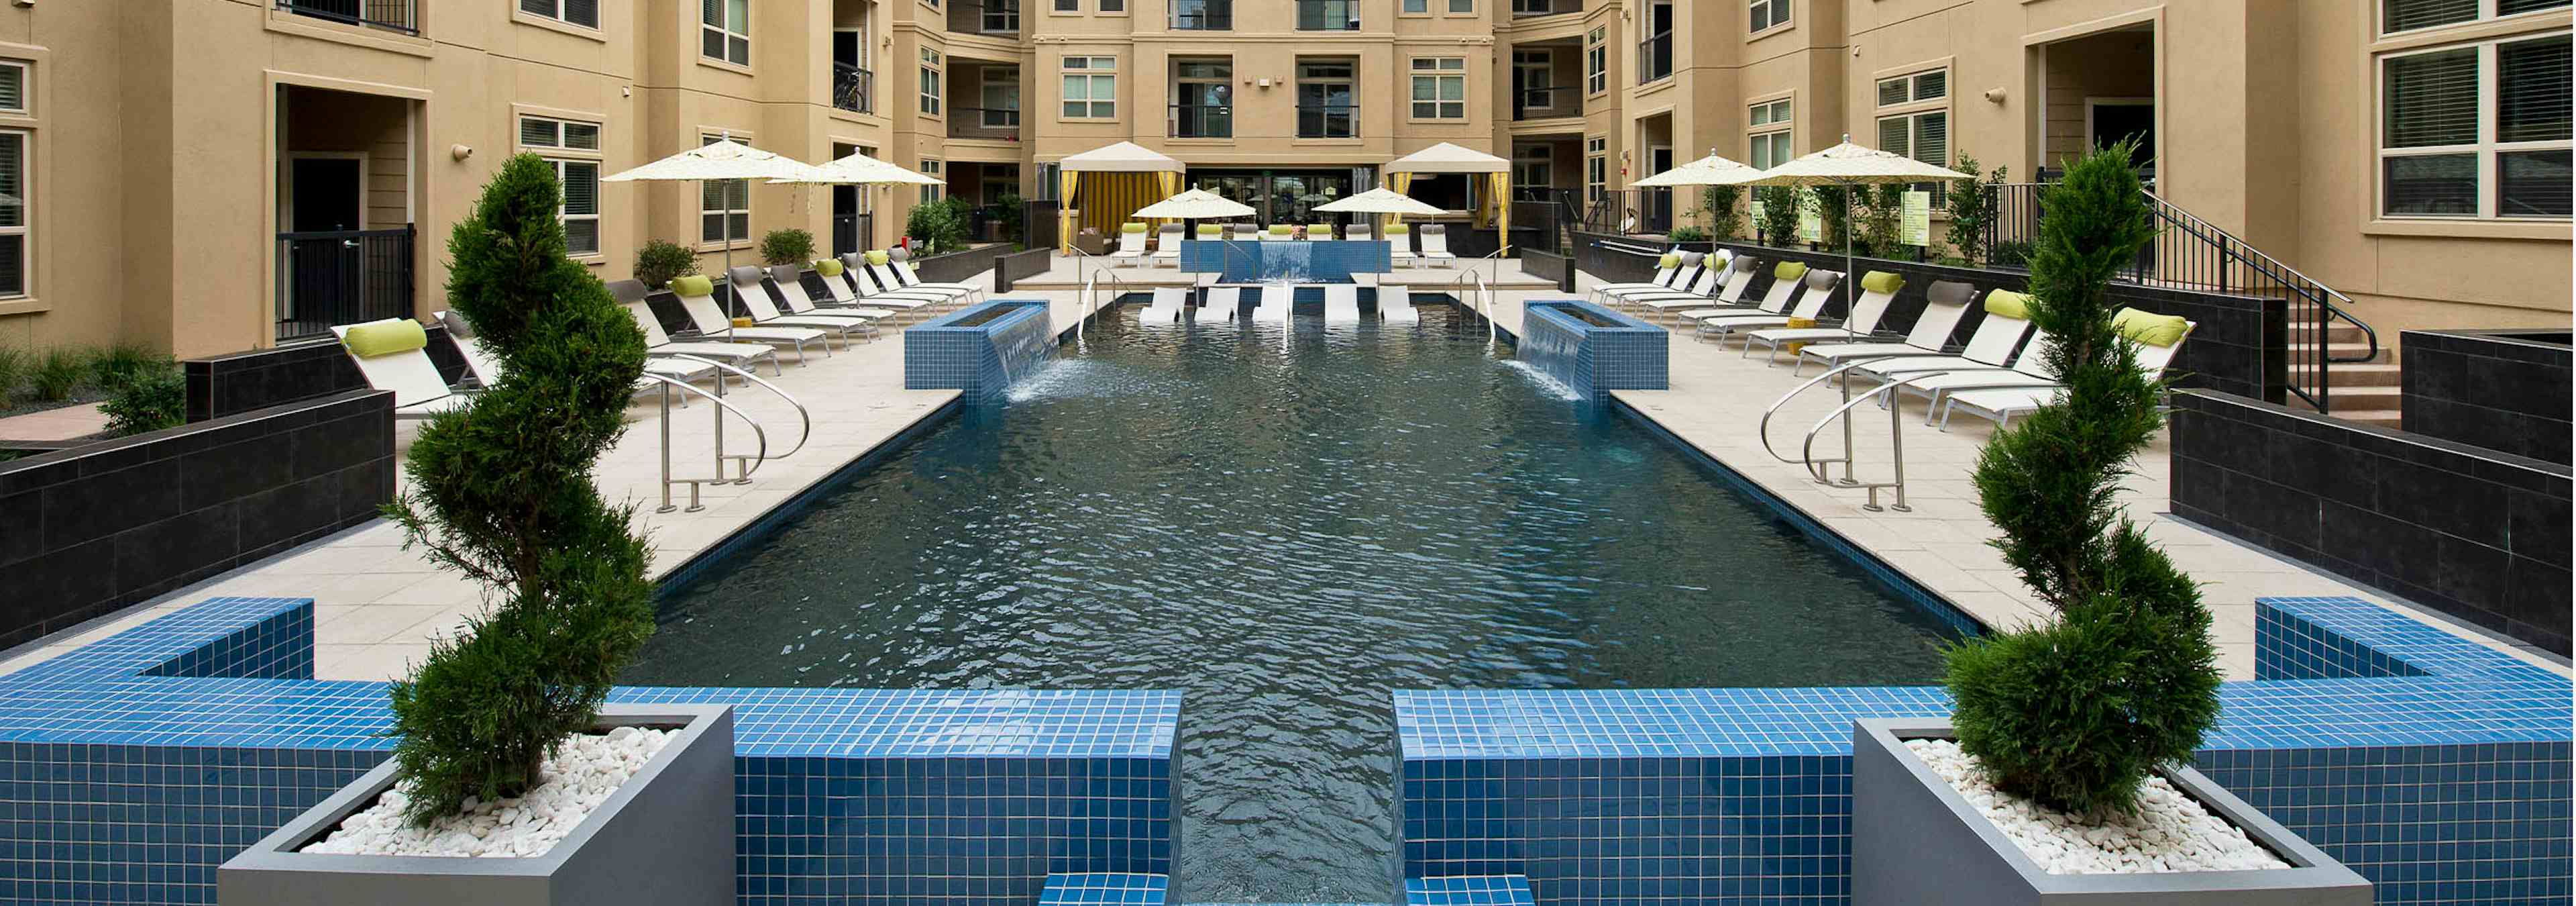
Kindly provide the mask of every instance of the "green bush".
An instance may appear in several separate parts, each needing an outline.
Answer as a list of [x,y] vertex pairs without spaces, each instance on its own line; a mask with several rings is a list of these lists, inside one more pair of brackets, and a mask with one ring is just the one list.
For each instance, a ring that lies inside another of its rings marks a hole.
[[2031,319],[2055,340],[2047,359],[2067,388],[2056,401],[1992,436],[1973,473],[1984,513],[2003,533],[1994,543],[2022,580],[2058,613],[2050,626],[1968,640],[1949,650],[1947,678],[1959,741],[2004,790],[2060,810],[2087,815],[2135,811],[2138,787],[2155,767],[2187,762],[2218,715],[2219,673],[2198,588],[2125,515],[2115,496],[2134,459],[2161,427],[2164,383],[2136,365],[2136,346],[2112,328],[2116,304],[2105,290],[2111,278],[2154,233],[2126,141],[2078,159],[2044,198],[2048,211],[2031,264]]
[[58,346],[47,350],[32,370],[31,381],[40,400],[53,402],[66,401],[91,373],[91,354],[84,350]]
[[1846,247],[1849,209],[1845,206],[1850,195],[1842,185],[1818,185],[1810,189],[1817,200],[1817,209],[1819,214],[1821,243],[1824,248],[1839,251]]
[[1990,260],[1986,263],[1993,267],[2017,269],[2027,269],[2032,256],[2032,246],[2029,242],[2016,241],[1996,242],[1991,250]]
[[657,239],[646,242],[638,251],[633,273],[633,277],[650,289],[661,289],[678,277],[694,275],[699,272],[697,255],[693,250],[673,242]]
[[12,346],[0,346],[0,410],[14,407],[15,392],[33,370],[34,360],[24,351]]
[[1015,243],[1024,241],[1025,202],[1021,196],[1015,193],[1006,192],[997,197],[995,204],[999,209],[997,219],[1003,230],[1003,235]]
[[1799,199],[1798,190],[1787,186],[1767,186],[1756,188],[1765,208],[1760,226],[1765,241],[1774,247],[1789,248],[1797,242],[1798,204]]
[[642,332],[584,266],[565,257],[557,180],[544,160],[523,153],[506,161],[449,240],[448,301],[502,365],[500,380],[464,409],[434,417],[421,429],[405,464],[414,488],[385,509],[432,561],[481,583],[494,607],[461,637],[441,640],[391,692],[395,761],[411,796],[405,816],[417,825],[457,811],[468,796],[486,800],[519,795],[538,782],[541,761],[564,737],[589,727],[618,671],[653,632],[652,585],[644,576],[650,550],[631,526],[632,505],[609,505],[589,478],[596,459],[623,431],[623,413],[645,357]]
[[108,429],[117,436],[127,436],[180,425],[186,421],[186,383],[182,372],[173,364],[161,363],[118,376],[114,383],[105,385],[113,388],[110,397],[101,404],[101,411],[108,416]]
[[2006,180],[2008,168],[1998,167],[1982,178],[1976,178],[1980,162],[1963,151],[1958,157],[1956,170],[1969,174],[1971,178],[1952,180],[1946,206],[1950,217],[1944,237],[1954,252],[1970,266],[1974,266],[1988,226],[1993,222],[1996,205],[1991,189]]
[[816,245],[814,237],[806,230],[789,228],[774,230],[765,235],[761,244],[761,253],[766,263],[772,266],[804,263],[813,259]]
[[1723,240],[1740,238],[1744,218],[1744,214],[1740,207],[1742,188],[1738,186],[1707,186],[1703,199],[1704,205],[1709,211],[1710,233],[1714,238]]
[[1667,234],[1670,241],[1677,243],[1697,243],[1709,241],[1709,232],[1701,227],[1684,225],[1672,228]]
[[1904,184],[1887,183],[1856,190],[1861,196],[1854,200],[1866,202],[1857,209],[1860,254],[1892,259],[1911,257],[1902,241],[1902,211],[1903,195],[1910,187]]
[[159,371],[176,369],[175,360],[168,354],[140,344],[120,343],[99,354],[92,362],[94,383],[99,387],[114,390],[143,377],[150,376]]
[[907,216],[905,232],[917,248],[916,255],[925,256],[963,249],[966,245],[968,233],[967,205],[960,199],[949,197],[937,201],[916,205]]

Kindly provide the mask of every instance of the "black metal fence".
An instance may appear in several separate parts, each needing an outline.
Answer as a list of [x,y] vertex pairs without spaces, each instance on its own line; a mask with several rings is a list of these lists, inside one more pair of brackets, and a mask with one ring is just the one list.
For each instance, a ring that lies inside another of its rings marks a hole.
[[1298,108],[1298,138],[1348,138],[1357,136],[1358,106],[1354,104],[1336,105],[1315,105],[1301,104]]
[[859,213],[855,214],[836,214],[833,219],[831,251],[834,255],[865,250],[873,238],[873,213]]
[[850,64],[834,62],[833,67],[834,77],[832,99],[833,105],[838,109],[862,113],[873,113],[873,72]]
[[1170,106],[1169,135],[1176,138],[1227,138],[1233,135],[1232,109],[1229,105],[1174,104]]
[[418,24],[415,0],[275,0],[276,8],[303,15],[351,24],[389,29],[406,34],[417,34]]
[[1580,226],[1579,199],[1575,190],[1538,189],[1534,190],[1516,190],[1511,209],[1516,245],[1530,250],[1563,256],[1571,244],[1571,232]]
[[1023,201],[1023,244],[1030,249],[1054,249],[1060,242],[1060,203],[1049,198]]
[[1585,206],[1582,222],[1586,231],[1629,235],[1667,232],[1674,224],[1675,207],[1673,190],[1660,188],[1605,190]]
[[948,109],[948,136],[952,138],[1019,141],[1022,133],[1022,110],[1014,108],[952,107]]
[[409,225],[395,230],[294,232],[277,234],[276,325],[277,339],[287,340],[327,333],[330,327],[412,315],[414,295],[413,249],[415,230]]

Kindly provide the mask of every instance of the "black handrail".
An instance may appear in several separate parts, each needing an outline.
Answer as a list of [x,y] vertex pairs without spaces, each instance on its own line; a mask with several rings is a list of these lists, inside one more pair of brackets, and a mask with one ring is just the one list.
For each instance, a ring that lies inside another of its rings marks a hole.
[[1169,135],[1176,138],[1229,138],[1233,136],[1230,105],[1172,104]]
[[1638,45],[1639,84],[1646,84],[1669,77],[1673,74],[1672,32],[1668,30],[1642,39]]
[[418,27],[414,0],[276,0],[276,8],[296,14],[349,24],[388,29],[409,35],[417,35]]
[[[1323,104],[1301,104],[1298,108],[1298,138],[1349,138],[1357,136],[1358,104],[1327,105]],[[1337,123],[1341,128],[1337,131],[1333,128]]]
[[1171,17],[1170,28],[1174,30],[1232,30],[1232,0],[1174,0],[1170,12]]
[[275,293],[276,338],[282,341],[326,334],[330,327],[411,315],[413,306],[413,263],[414,229],[408,225],[396,229],[284,232],[277,234]]
[[873,77],[872,71],[850,64],[835,62],[833,66],[833,106],[839,109],[862,113],[872,113]]

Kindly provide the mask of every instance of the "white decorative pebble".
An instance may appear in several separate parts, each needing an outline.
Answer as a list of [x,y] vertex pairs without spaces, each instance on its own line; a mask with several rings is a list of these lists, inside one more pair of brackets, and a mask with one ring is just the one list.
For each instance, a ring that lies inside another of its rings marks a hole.
[[2290,868],[2286,862],[2160,776],[2150,776],[2142,790],[2138,817],[2115,816],[2109,824],[2087,825],[2077,819],[1997,790],[1974,760],[1952,740],[1922,739],[1905,741],[1907,746],[2045,871],[2062,874],[2105,873],[2156,873]]
[[469,796],[464,813],[443,818],[424,829],[405,824],[400,813],[408,797],[401,785],[384,793],[375,803],[347,817],[329,836],[300,850],[305,853],[465,857],[529,857],[545,855],[636,772],[680,731],[618,727],[603,735],[581,734],[571,737],[539,768],[544,781],[521,797],[484,803]]

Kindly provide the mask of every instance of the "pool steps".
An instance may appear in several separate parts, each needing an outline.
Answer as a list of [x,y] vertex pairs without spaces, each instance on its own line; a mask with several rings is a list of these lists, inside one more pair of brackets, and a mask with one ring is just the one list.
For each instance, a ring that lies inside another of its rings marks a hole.
[[[1095,873],[1058,873],[1047,876],[1037,906],[1165,906],[1170,889],[1168,876],[1155,874]],[[1406,879],[1404,906],[1536,906],[1527,877],[1520,875],[1488,875]],[[1295,904],[1299,906],[1357,906],[1361,904]],[[1239,906],[1235,904],[1202,904],[1206,906]]]

